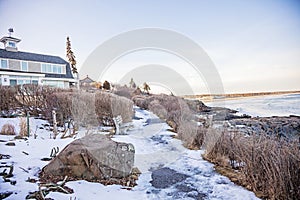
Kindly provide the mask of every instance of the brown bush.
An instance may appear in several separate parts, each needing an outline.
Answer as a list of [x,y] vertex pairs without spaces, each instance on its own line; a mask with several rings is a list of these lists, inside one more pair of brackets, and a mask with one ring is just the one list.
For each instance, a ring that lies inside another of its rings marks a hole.
[[61,90],[63,91],[57,91],[52,93],[48,95],[45,101],[45,106],[42,110],[43,116],[52,123],[52,111],[55,110],[56,112],[56,117],[58,125],[63,125],[65,121],[72,118],[72,101],[74,92],[65,91]]
[[160,119],[167,119],[168,115],[168,113],[166,109],[160,104],[158,100],[153,100],[155,101],[151,101],[148,107],[149,107],[149,110],[156,114]]
[[15,129],[14,125],[7,123],[3,125],[1,129],[1,132],[0,133],[3,135],[16,135]]
[[124,97],[121,97],[116,95],[112,95],[111,98],[111,110],[113,117],[115,117],[119,115],[122,116],[123,122],[129,122],[131,121],[134,114],[133,107],[133,102],[130,100]]
[[124,97],[117,96],[117,95],[106,92],[97,92],[95,96],[95,107],[96,113],[100,121],[103,122],[108,120],[110,124],[113,124],[112,119],[114,117],[121,115],[123,122],[127,122],[131,121],[134,114],[133,109],[133,102],[130,100]]
[[300,199],[300,154],[298,145],[296,141],[288,141],[264,135],[253,135],[249,137],[245,137],[245,135],[235,132],[224,132],[220,133],[214,132],[207,136],[215,138],[213,139],[206,138],[206,152],[205,157],[219,165],[226,165],[226,161],[224,164],[224,157],[227,161],[227,165],[234,169],[239,169],[241,176],[238,180],[245,180],[241,184],[255,192],[259,197],[271,199]]
[[185,120],[181,122],[178,127],[178,131],[177,131],[179,139],[180,139],[184,142],[184,146],[185,146],[189,148],[197,148],[195,147],[194,146],[194,141],[196,137],[198,128],[196,123],[192,121],[187,121]]
[[17,90],[16,87],[4,86],[0,85],[0,92],[1,96],[0,101],[0,108],[1,112],[0,114],[4,116],[10,116],[20,107],[20,103],[19,102],[16,98],[17,94]]
[[17,88],[17,98],[22,107],[22,108],[25,113],[29,111],[31,115],[38,116],[39,114],[43,114],[48,111],[49,106],[48,101],[47,101],[52,94],[57,92],[61,92],[65,91],[63,89],[46,86],[42,86],[33,84],[27,84],[23,85],[18,85]]
[[95,110],[95,95],[94,93],[82,92],[82,91],[75,94],[73,94],[71,109],[72,117],[74,120],[78,125],[86,127],[97,126],[98,122],[97,117]]
[[125,86],[116,85],[114,89],[113,93],[119,96],[121,96],[125,97],[129,99],[131,99],[133,94],[135,90],[136,89]]

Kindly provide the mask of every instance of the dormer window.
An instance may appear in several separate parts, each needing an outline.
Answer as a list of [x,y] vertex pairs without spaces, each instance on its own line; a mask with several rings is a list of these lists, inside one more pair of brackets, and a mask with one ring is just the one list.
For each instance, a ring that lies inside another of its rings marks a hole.
[[9,47],[16,48],[16,43],[11,41],[9,41],[8,44]]
[[21,40],[17,38],[11,36],[11,34],[13,31],[14,30],[10,29],[9,30],[10,33],[8,37],[6,36],[5,36],[0,39],[0,43],[1,42],[4,44],[5,50],[10,51],[16,51],[14,52],[18,51],[17,46],[17,42],[18,44]]

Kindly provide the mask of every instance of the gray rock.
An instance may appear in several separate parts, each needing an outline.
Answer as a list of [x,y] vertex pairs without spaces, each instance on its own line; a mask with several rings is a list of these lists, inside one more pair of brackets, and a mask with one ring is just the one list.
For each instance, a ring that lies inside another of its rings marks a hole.
[[9,142],[4,145],[8,146],[15,146],[17,145],[13,142]]
[[129,176],[134,164],[134,156],[135,152],[134,147],[132,144],[121,143],[113,141],[106,136],[97,134],[92,134],[76,140],[68,145],[46,166],[42,170],[41,176],[44,177],[67,176],[73,179],[82,179],[90,181],[99,180],[106,180],[112,178],[123,178]]
[[180,173],[173,170],[169,168],[162,168],[152,172],[152,176],[151,174],[152,179],[151,183],[153,187],[158,188],[167,188],[175,184],[183,181],[187,178],[190,176],[188,176]]

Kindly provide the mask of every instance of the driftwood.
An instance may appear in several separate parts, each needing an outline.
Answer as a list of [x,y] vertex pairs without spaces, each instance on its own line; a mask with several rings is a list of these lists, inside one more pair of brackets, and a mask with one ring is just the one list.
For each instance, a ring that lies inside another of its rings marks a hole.
[[68,177],[66,175],[64,179],[62,182],[58,183],[40,183],[39,186],[39,190],[34,192],[30,192],[26,197],[26,199],[30,199],[45,200],[46,195],[47,195],[51,192],[61,192],[67,194],[69,194],[73,193],[73,190],[65,186],[65,184],[67,180]]
[[[16,181],[14,180],[10,180],[11,177],[13,177],[13,172],[14,168],[13,165],[0,165],[0,168],[5,168],[1,173],[0,171],[0,176],[2,176],[4,181],[6,182],[10,182],[10,184],[15,185],[16,183]],[[7,174],[7,169],[9,169],[9,171]]]

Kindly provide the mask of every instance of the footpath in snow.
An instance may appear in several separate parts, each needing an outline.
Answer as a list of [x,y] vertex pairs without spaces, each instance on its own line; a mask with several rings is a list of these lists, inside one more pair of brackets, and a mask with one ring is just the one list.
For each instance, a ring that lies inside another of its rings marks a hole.
[[[134,129],[130,130],[127,135],[120,135],[114,136],[113,140],[121,142],[132,143],[135,147],[135,166],[139,168],[142,173],[137,182],[138,185],[131,190],[122,189],[122,186],[116,185],[105,186],[98,183],[92,183],[85,181],[70,181],[66,185],[74,190],[74,194],[65,194],[54,192],[50,193],[46,198],[61,199],[76,199],[77,200],[90,199],[129,199],[218,199],[249,200],[258,199],[253,193],[233,183],[226,177],[220,175],[215,172],[212,164],[202,159],[201,155],[203,151],[189,150],[183,147],[181,141],[172,137],[173,133],[166,130],[170,127],[150,112],[136,108],[136,115],[133,121]],[[44,137],[40,135],[37,139],[31,138],[27,141],[20,140],[16,141],[16,146],[6,146],[1,142],[1,153],[11,155],[11,158],[2,161],[14,164],[14,178],[17,184],[13,185],[4,182],[0,182],[0,187],[1,191],[10,191],[15,192],[6,199],[24,199],[29,191],[34,191],[38,190],[37,184],[26,182],[28,178],[36,178],[38,171],[48,163],[39,159],[45,157],[49,157],[49,153],[53,147],[57,146],[61,149],[74,139],[48,139],[49,132],[44,132]],[[14,137],[5,136],[1,136],[0,140],[8,140]],[[22,150],[29,154],[25,155]]]

